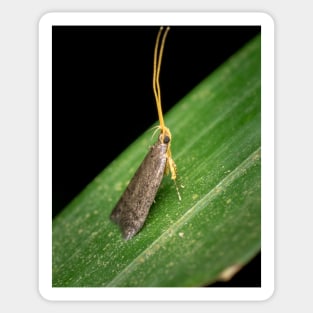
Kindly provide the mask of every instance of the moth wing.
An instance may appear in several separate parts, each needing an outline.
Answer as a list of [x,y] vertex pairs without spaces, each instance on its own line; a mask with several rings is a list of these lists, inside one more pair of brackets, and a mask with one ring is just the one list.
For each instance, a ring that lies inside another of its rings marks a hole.
[[158,142],[150,148],[148,153],[136,172],[111,214],[111,219],[119,225],[125,239],[130,239],[142,228],[159,187],[163,177],[166,163],[166,158],[167,144],[163,144]]

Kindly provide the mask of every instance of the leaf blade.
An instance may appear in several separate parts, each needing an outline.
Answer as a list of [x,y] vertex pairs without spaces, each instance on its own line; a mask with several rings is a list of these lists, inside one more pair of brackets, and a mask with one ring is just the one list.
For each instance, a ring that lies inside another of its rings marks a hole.
[[164,178],[147,220],[141,232],[129,242],[124,242],[116,225],[110,222],[108,216],[138,166],[149,146],[151,133],[145,133],[95,179],[53,222],[53,286],[196,286],[215,281],[224,269],[234,264],[244,264],[256,254],[260,248],[260,91],[260,38],[258,37],[249,44],[206,79],[182,100],[165,116],[165,120],[173,135],[172,147],[173,155],[179,171],[178,183],[186,186],[181,191],[183,200],[179,203],[173,184],[168,177]]

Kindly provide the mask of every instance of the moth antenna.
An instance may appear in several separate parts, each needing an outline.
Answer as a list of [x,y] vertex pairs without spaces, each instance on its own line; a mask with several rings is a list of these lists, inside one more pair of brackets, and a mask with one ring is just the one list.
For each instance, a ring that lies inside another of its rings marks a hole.
[[161,94],[159,80],[161,66],[163,53],[165,42],[169,29],[170,31],[170,27],[166,28],[161,41],[161,45],[160,42],[161,36],[163,31],[163,27],[160,27],[157,37],[154,52],[153,73],[153,89],[155,97],[157,108],[160,125],[160,128],[163,135],[164,135],[165,125],[162,111],[161,102]]

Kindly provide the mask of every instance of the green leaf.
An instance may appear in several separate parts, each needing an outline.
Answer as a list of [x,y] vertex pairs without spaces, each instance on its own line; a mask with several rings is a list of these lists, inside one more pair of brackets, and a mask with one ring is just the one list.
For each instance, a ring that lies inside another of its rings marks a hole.
[[227,269],[237,269],[244,265],[260,251],[261,231],[261,147],[261,102],[260,98],[261,84],[261,40],[259,35],[243,48],[181,100],[164,118],[172,133],[172,153],[178,169],[178,186],[183,200],[178,200],[175,186],[169,176],[165,176],[143,228],[132,240],[123,240],[119,228],[108,217],[137,168],[155,139],[151,139],[152,132],[148,131],[139,138],[115,160],[78,195],[53,221],[53,286],[202,286],[224,277]]

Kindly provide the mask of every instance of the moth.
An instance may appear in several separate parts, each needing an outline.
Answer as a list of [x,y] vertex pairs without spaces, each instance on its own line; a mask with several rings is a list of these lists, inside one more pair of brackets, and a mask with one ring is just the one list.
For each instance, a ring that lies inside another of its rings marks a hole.
[[[171,177],[175,183],[176,175],[176,166],[171,154],[170,146],[171,142],[171,134],[169,129],[165,126],[162,112],[160,91],[159,78],[161,62],[165,41],[169,28],[168,26],[163,34],[160,47],[159,49],[160,40],[163,30],[162,26],[158,33],[154,52],[153,83],[153,87],[158,113],[160,125],[156,127],[160,130],[157,142],[152,146],[121,197],[112,212],[110,218],[120,226],[124,239],[128,240],[138,233],[143,226],[160,185],[165,172],[166,174],[171,171]],[[180,195],[175,184],[178,195],[180,200]]]

